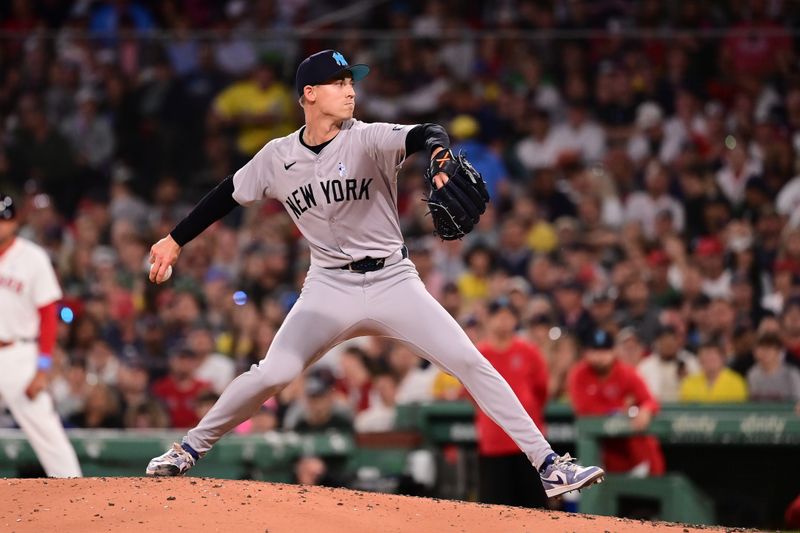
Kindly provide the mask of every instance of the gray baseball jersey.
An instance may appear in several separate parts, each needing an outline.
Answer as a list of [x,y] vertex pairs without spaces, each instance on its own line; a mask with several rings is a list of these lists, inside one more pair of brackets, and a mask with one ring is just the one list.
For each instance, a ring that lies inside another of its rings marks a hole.
[[310,245],[312,263],[325,267],[337,267],[369,257],[375,258],[386,257],[400,248],[403,243],[397,212],[397,173],[405,157],[405,142],[407,133],[413,126],[384,123],[366,123],[353,119],[344,122],[338,135],[317,155],[299,141],[301,129],[288,136],[271,141],[234,175],[234,199],[244,206],[266,198],[275,198],[282,203]]

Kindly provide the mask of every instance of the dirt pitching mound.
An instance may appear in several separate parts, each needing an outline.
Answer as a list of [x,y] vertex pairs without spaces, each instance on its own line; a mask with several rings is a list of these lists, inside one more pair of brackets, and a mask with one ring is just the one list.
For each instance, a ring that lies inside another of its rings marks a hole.
[[[576,514],[527,510],[518,508],[370,493],[355,491],[247,481],[235,481],[188,477],[183,478],[0,479],[0,532],[55,532],[59,533],[112,531],[129,532],[176,532],[293,533],[316,532],[350,533],[371,532],[483,532],[496,533],[519,532],[644,532],[667,531],[681,533],[702,530],[680,525],[644,522]],[[704,532],[724,530],[704,528]]]

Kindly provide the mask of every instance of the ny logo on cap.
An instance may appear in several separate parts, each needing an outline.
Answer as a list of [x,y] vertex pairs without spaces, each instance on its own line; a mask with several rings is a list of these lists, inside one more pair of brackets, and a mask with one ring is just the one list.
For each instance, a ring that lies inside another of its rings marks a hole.
[[602,330],[598,330],[595,334],[595,342],[599,345],[604,344],[606,341],[607,334],[606,332]]
[[337,65],[342,66],[347,66],[348,64],[344,57],[341,53],[337,51],[332,54],[333,59],[336,61]]

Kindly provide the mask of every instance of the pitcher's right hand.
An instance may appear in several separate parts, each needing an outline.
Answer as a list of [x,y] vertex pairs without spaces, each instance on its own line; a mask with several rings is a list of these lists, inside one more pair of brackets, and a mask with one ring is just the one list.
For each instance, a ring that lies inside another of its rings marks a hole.
[[167,235],[152,246],[150,252],[150,258],[151,268],[149,276],[149,281],[159,284],[163,282],[168,278],[167,273],[168,268],[176,263],[181,250],[181,248],[174,240],[171,235]]

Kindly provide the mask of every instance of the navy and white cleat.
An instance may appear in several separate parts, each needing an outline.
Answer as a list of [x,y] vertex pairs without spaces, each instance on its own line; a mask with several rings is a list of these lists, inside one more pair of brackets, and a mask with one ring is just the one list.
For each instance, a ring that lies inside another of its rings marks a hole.
[[604,470],[596,466],[584,467],[574,463],[575,459],[568,454],[561,456],[555,456],[550,463],[545,465],[540,472],[541,481],[548,497],[554,497],[571,491],[585,488],[595,483],[601,483],[605,474]]
[[146,469],[146,475],[151,476],[179,476],[183,475],[196,464],[196,458],[180,444],[174,443],[171,449],[166,452],[162,455],[154,458],[150,461]]

